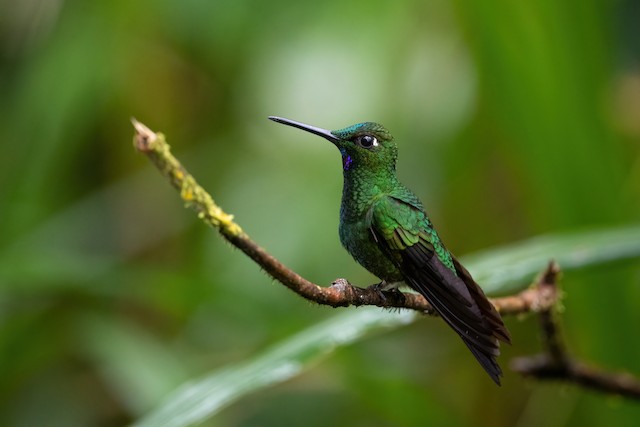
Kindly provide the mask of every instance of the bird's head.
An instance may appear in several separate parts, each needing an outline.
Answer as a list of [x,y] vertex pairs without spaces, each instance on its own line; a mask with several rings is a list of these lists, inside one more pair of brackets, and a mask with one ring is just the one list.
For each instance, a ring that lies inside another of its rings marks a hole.
[[341,152],[344,170],[348,171],[358,168],[366,168],[373,171],[395,169],[397,154],[397,147],[390,132],[380,124],[372,122],[359,123],[342,129],[331,131],[280,117],[269,116],[273,121],[301,129],[320,136],[332,142]]

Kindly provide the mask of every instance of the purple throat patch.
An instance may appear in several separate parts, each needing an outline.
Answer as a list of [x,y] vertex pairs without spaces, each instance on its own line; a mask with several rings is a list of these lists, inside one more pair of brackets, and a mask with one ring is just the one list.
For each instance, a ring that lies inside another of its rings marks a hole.
[[345,155],[347,156],[343,156],[343,169],[347,172],[350,168],[352,164],[352,159],[350,155]]

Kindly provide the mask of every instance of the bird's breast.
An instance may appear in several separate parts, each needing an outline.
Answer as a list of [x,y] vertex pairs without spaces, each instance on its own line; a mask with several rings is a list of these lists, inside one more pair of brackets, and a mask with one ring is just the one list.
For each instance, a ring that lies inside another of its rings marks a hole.
[[339,230],[340,240],[342,244],[357,262],[370,272],[381,279],[390,282],[397,282],[403,280],[401,272],[381,250],[378,244],[375,240],[367,223],[366,216],[366,211],[358,213],[343,205],[341,211],[341,217]]

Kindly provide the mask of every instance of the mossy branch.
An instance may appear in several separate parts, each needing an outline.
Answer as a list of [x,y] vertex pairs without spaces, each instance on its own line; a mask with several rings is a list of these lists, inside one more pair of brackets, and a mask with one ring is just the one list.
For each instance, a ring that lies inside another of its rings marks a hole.
[[[163,134],[154,132],[137,120],[131,119],[135,128],[134,145],[136,149],[147,156],[179,192],[182,199],[188,206],[196,211],[199,218],[219,231],[226,240],[244,252],[272,277],[307,300],[320,304],[337,307],[371,305],[390,308],[404,308],[434,315],[431,305],[420,294],[381,291],[373,288],[361,288],[353,285],[344,279],[337,279],[330,287],[323,287],[309,281],[287,267],[252,240],[233,219],[233,216],[224,211],[172,154]],[[499,311],[505,314],[515,314],[540,310],[555,304],[555,294],[541,294],[533,288],[512,296],[492,300]]]
[[[154,132],[137,120],[131,119],[135,129],[134,146],[138,151],[145,154],[179,192],[183,201],[197,212],[199,218],[219,231],[222,236],[252,259],[273,278],[307,300],[323,305],[338,307],[372,305],[388,308],[404,308],[431,315],[436,313],[425,298],[416,293],[385,292],[373,287],[363,288],[352,285],[345,279],[337,279],[328,287],[323,287],[309,281],[287,267],[252,240],[233,219],[233,216],[224,211],[172,154],[163,134]],[[551,262],[529,288],[514,295],[490,299],[498,311],[504,315],[515,315],[534,312],[540,314],[545,353],[538,356],[517,359],[511,368],[524,375],[544,379],[552,378],[571,382],[604,392],[619,394],[627,397],[640,398],[640,380],[628,374],[613,374],[591,368],[568,357],[554,317],[554,309],[560,297],[557,282],[561,271],[555,262]]]

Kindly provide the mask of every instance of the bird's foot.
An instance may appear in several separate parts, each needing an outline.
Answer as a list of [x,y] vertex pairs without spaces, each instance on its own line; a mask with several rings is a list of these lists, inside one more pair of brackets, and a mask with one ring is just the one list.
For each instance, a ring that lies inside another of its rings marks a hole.
[[371,284],[371,288],[377,289],[381,291],[388,292],[399,292],[398,288],[402,285],[402,282],[388,282],[384,280],[379,283],[372,285]]
[[405,300],[404,294],[398,289],[402,282],[387,282],[383,280],[382,282],[371,285],[368,289],[370,289],[377,293],[380,297],[385,303],[394,302],[398,303],[403,304]]

